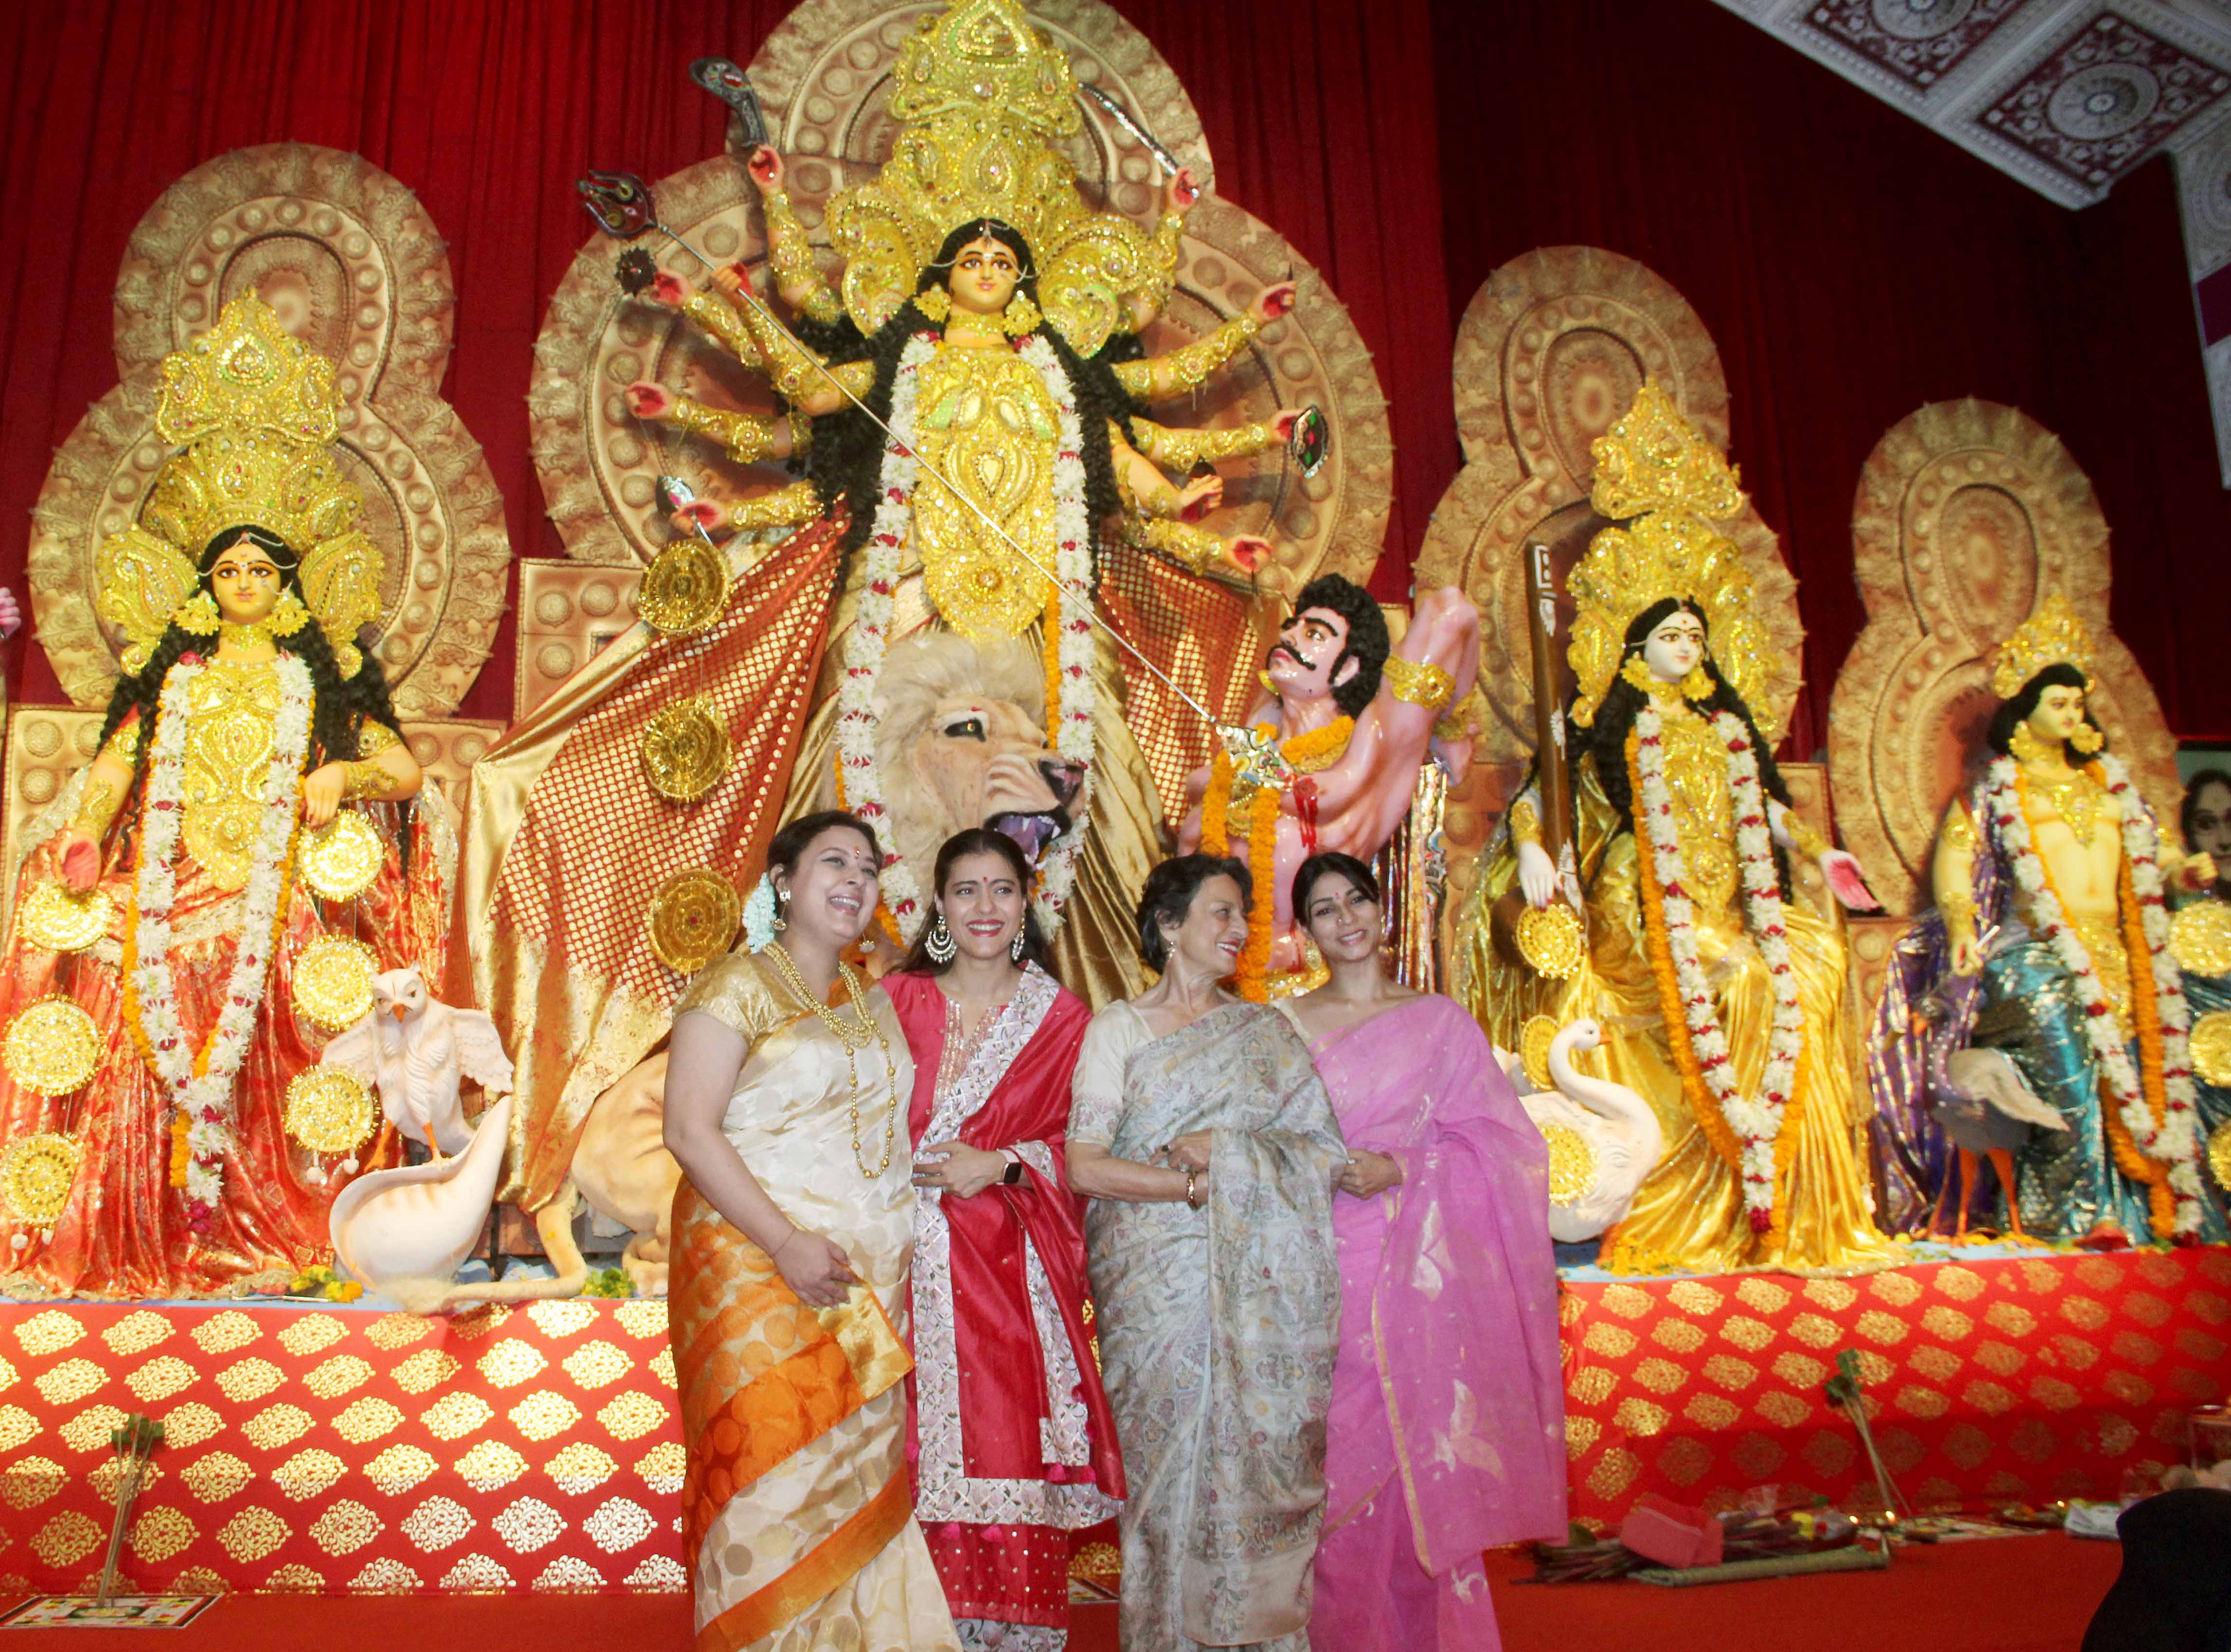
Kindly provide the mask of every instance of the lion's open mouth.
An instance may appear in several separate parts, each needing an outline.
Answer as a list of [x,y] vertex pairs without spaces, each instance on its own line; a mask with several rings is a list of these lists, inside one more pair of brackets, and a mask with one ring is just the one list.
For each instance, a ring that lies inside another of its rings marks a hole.
[[1027,812],[1008,811],[995,815],[987,823],[989,829],[1009,837],[1021,849],[1028,863],[1035,869],[1046,846],[1065,829],[1067,822],[1060,813],[1049,810]]

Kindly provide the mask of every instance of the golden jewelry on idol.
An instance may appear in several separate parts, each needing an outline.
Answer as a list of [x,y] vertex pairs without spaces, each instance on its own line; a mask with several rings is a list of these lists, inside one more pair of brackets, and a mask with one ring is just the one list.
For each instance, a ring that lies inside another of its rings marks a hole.
[[[845,1049],[848,1065],[851,1145],[855,1163],[865,1180],[876,1180],[889,1166],[896,1137],[896,1121],[900,1105],[895,1062],[882,1029],[867,1007],[860,981],[850,965],[839,960],[838,966],[857,1025],[848,1025],[819,997],[812,992],[782,943],[777,941],[766,947],[794,995],[805,1003]],[[879,1047],[885,1064],[890,1095],[882,1158],[871,1170],[862,1157],[859,1130],[860,1102],[856,1054],[872,1040]]]
[[97,556],[97,612],[126,635],[123,669],[141,670],[170,623],[196,636],[216,636],[223,621],[196,567],[200,551],[226,531],[254,524],[278,534],[298,561],[302,598],[288,590],[259,630],[286,636],[314,620],[326,634],[345,681],[361,668],[355,634],[381,612],[382,554],[357,525],[363,500],[332,452],[341,405],[332,363],[288,333],[273,310],[252,293],[225,304],[216,326],[165,359],[155,426],[158,438],[180,448],[164,462],[134,524],[107,538]]
[[[1748,707],[1769,746],[1782,732],[1765,692],[1783,662],[1757,611],[1754,582],[1736,544],[1710,525],[1741,513],[1745,502],[1736,468],[1689,423],[1655,379],[1645,382],[1628,413],[1591,446],[1597,469],[1590,501],[1597,513],[1623,524],[1598,532],[1567,582],[1576,607],[1568,655],[1578,682],[1572,719],[1588,727],[1625,660],[1626,628],[1646,610],[1668,597],[1692,601],[1704,611],[1709,650],[1722,678]],[[1685,696],[1710,680],[1698,668],[1678,687]]]

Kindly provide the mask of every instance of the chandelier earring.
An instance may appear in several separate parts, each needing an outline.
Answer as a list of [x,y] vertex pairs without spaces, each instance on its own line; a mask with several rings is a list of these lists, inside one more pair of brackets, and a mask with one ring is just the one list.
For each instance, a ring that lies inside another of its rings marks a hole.
[[957,944],[943,913],[940,910],[924,946],[925,954],[934,963],[941,965],[950,963],[956,954]]
[[293,590],[288,590],[282,593],[273,611],[264,623],[267,629],[275,636],[294,636],[312,618],[309,610]]
[[770,926],[771,929],[777,933],[786,931],[788,926],[785,914],[788,898],[786,894],[779,890],[775,892],[775,906]]
[[204,637],[216,634],[223,622],[221,614],[210,592],[204,588],[172,611],[171,623],[192,635]]
[[2016,726],[2008,739],[2010,753],[2018,762],[2030,763],[2050,758],[2056,754],[2054,746],[2036,734],[2026,721]]
[[2096,753],[2101,750],[2105,743],[2104,732],[2087,719],[2073,731],[2068,741],[2077,751],[2088,756]]
[[934,286],[915,294],[914,300],[915,307],[932,321],[942,325],[949,317],[951,303],[948,289]]
[[1025,955],[1025,939],[1024,929],[1019,926],[1008,947],[1011,960],[1020,964]]
[[1691,701],[1701,701],[1710,697],[1717,687],[1710,677],[1704,669],[1701,661],[1691,668],[1683,680],[1681,686],[1684,697]]
[[1003,312],[1002,325],[1005,332],[1012,338],[1025,337],[1039,328],[1044,322],[1041,312],[1027,295],[1018,290]]

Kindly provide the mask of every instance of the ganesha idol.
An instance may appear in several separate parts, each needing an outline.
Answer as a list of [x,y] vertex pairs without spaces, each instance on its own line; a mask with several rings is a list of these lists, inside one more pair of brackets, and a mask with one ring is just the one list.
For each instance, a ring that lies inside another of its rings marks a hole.
[[392,1157],[362,1085],[314,1066],[321,1042],[369,1006],[372,978],[390,966],[439,971],[447,927],[438,859],[411,805],[423,777],[401,738],[380,664],[354,637],[378,614],[381,554],[355,524],[362,500],[330,451],[340,412],[332,363],[305,351],[251,295],[226,305],[217,327],[165,361],[156,431],[174,445],[134,526],[110,537],[100,552],[100,613],[129,639],[94,758],[33,830],[0,988],[0,1216],[9,1294],[152,1297],[218,1294],[286,1281],[330,1256],[327,1210],[349,1175]]
[[1253,876],[1248,940],[1241,954],[1238,979],[1244,995],[1258,999],[1303,991],[1316,984],[1290,898],[1294,874],[1310,854],[1336,849],[1368,861],[1386,847],[1410,808],[1421,765],[1436,758],[1459,781],[1469,766],[1471,743],[1463,716],[1448,709],[1469,697],[1477,681],[1480,649],[1478,613],[1465,593],[1452,588],[1421,592],[1400,646],[1391,646],[1386,618],[1366,590],[1341,576],[1328,574],[1305,584],[1269,654],[1262,679],[1266,694],[1211,764],[1190,776],[1180,847],[1245,859]]

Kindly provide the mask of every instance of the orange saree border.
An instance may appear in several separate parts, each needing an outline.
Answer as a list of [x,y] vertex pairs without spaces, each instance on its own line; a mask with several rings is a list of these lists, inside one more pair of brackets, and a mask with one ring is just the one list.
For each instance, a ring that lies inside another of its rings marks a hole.
[[876,1494],[798,1563],[760,1591],[734,1604],[698,1631],[695,1652],[739,1652],[793,1621],[862,1570],[903,1530],[914,1507],[907,1475],[895,1475]]

